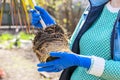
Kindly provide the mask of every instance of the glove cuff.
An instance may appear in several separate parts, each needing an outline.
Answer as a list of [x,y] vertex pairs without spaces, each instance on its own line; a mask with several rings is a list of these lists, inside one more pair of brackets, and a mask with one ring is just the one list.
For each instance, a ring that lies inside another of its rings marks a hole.
[[56,25],[56,23],[52,24],[46,24],[47,27],[50,27]]
[[92,63],[90,67],[90,68],[87,73],[90,74],[100,77],[103,73],[104,72],[105,60],[102,58],[94,56],[90,57],[92,58]]

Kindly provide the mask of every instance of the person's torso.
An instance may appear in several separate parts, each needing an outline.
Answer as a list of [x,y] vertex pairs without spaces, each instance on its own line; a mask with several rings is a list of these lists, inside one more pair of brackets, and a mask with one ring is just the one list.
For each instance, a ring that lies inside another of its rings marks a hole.
[[[102,13],[98,19],[98,20],[95,21],[92,25],[82,36],[79,42],[80,50],[80,54],[83,55],[87,55],[89,56],[94,55],[100,57],[101,57],[108,60],[109,59],[111,59],[111,55],[110,52],[111,54],[110,50],[111,51],[110,47],[111,49],[110,45],[111,35],[115,21],[117,17],[117,13],[110,12],[106,6],[105,6]],[[82,80],[105,80],[99,77],[94,76],[86,73],[87,70],[81,67],[77,67],[73,73],[71,79],[72,80],[79,80],[77,79]]]

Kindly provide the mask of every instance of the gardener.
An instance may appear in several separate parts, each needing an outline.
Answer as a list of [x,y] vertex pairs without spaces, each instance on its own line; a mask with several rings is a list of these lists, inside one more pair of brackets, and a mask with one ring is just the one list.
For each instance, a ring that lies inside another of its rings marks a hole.
[[[38,71],[54,72],[58,72],[62,70],[63,70],[62,74],[61,75],[60,80],[120,80],[120,13],[118,13],[120,9],[120,0],[89,0],[90,4],[90,6],[86,9],[81,18],[70,40],[70,48],[75,54],[70,53],[66,52],[51,52],[50,55],[55,57],[59,57],[60,58],[49,62],[43,63],[38,64]],[[42,20],[43,19],[47,26],[53,25],[56,24],[52,17],[51,17],[47,11],[42,8],[38,6],[37,6],[34,8],[40,12],[41,13],[36,13],[35,9],[31,11],[32,15],[32,23],[34,26],[42,28],[42,27],[39,21],[41,16]]]

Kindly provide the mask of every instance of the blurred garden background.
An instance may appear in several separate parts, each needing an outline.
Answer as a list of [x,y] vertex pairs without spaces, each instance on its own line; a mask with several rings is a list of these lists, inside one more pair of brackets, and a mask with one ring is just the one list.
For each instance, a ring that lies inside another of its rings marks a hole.
[[35,54],[32,50],[32,41],[34,38],[34,34],[31,33],[35,30],[33,25],[31,23],[31,16],[29,11],[30,9],[34,9],[35,4],[41,6],[47,10],[53,17],[56,21],[58,25],[59,23],[66,31],[69,37],[70,37],[74,30],[80,18],[82,13],[88,4],[88,1],[86,0],[0,0],[0,64],[0,69],[2,69],[5,71],[6,75],[3,79],[0,79],[1,80],[58,80],[60,73],[38,73],[37,70],[36,64],[39,63],[39,62]]

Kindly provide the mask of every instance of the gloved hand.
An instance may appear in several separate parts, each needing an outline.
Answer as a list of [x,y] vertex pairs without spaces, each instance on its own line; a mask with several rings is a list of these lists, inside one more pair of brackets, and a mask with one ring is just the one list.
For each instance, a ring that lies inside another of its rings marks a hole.
[[54,72],[58,72],[64,69],[68,68],[72,66],[78,66],[83,67],[89,69],[91,64],[91,58],[87,57],[84,57],[73,53],[63,52],[52,52],[51,51],[50,56],[54,57],[58,57],[58,59],[43,63],[38,64],[37,66],[39,67],[38,70],[39,71]]
[[[35,6],[35,10],[32,9],[32,10],[30,10],[30,12],[32,14],[32,20],[31,20],[32,25],[34,25],[36,27],[42,28],[42,26],[40,22],[41,18],[43,19],[44,22],[45,22],[46,26],[50,26],[56,24],[55,20],[52,17],[45,9],[43,9],[42,7],[39,7],[39,6]],[[36,10],[38,10],[36,11]],[[38,12],[37,12],[38,11]]]

